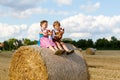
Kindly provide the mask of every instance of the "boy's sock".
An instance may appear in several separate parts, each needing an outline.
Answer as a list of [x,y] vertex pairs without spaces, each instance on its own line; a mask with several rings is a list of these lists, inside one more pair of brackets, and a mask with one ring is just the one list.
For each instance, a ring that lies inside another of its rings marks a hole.
[[73,53],[75,51],[73,50],[68,50],[67,53],[67,55]]

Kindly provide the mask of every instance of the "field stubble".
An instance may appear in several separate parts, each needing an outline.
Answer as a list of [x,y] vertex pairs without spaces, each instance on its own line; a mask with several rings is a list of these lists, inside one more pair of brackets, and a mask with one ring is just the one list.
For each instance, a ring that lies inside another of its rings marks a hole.
[[[115,50],[117,51],[111,50],[106,50],[104,51],[96,51],[96,54],[94,55],[84,55],[87,63],[89,67],[89,72],[91,77],[90,80],[120,80],[120,51],[118,50],[119,51]],[[82,52],[85,54],[85,51]]]
[[[89,69],[90,77],[91,77],[90,80],[120,80],[120,50],[116,51],[117,50],[103,50],[105,51],[101,50],[103,51],[96,51],[96,54],[94,55],[85,55],[85,51],[82,52],[84,56],[89,68],[87,69]],[[7,51],[0,53],[0,80],[9,80],[8,77],[8,73],[11,57],[13,52]]]

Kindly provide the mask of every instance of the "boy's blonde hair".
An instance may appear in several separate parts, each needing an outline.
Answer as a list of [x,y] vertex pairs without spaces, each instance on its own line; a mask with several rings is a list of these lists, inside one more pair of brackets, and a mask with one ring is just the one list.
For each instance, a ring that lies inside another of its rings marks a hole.
[[59,21],[56,21],[53,23],[53,27],[57,26],[55,25],[60,26],[60,22]]
[[48,23],[48,21],[47,20],[43,20],[40,22],[40,26],[42,26],[43,23]]

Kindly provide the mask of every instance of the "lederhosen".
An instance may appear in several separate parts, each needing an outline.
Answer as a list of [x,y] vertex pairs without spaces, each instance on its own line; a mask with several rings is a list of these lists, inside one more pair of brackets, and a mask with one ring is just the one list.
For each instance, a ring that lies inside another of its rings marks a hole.
[[54,37],[57,36],[59,33],[60,32],[54,29],[52,30],[53,32],[53,41],[56,42],[54,41],[61,42],[61,38]]

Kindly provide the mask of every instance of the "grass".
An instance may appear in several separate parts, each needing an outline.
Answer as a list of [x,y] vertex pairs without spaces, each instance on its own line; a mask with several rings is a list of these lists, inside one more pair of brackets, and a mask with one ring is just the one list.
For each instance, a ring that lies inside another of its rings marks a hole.
[[[120,50],[99,50],[101,51],[96,51],[96,54],[94,55],[85,55],[85,51],[82,52],[84,56],[89,68],[89,72],[91,77],[90,80],[120,80]],[[3,51],[5,52],[1,52],[0,55],[0,80],[9,80],[8,77],[8,73],[10,62],[12,55],[13,52],[7,51]]]

